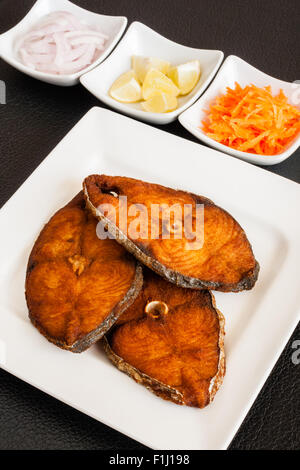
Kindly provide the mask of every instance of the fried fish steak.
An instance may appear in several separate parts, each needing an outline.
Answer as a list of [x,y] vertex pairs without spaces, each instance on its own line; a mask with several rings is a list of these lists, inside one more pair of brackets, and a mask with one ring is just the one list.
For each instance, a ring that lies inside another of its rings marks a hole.
[[48,340],[60,347],[77,353],[82,352],[103,336],[126,308],[134,301],[142,286],[142,268],[124,248],[111,239],[98,239],[96,231],[97,221],[85,208],[85,201],[82,191],[69,203],[57,212],[44,227],[35,243],[29,258],[26,277],[26,299],[31,321]]
[[[235,219],[227,212],[205,197],[125,177],[98,175],[91,175],[85,179],[83,185],[87,206],[97,218],[105,223],[107,228],[125,248],[144,264],[171,282],[179,286],[197,289],[201,288],[235,292],[252,289],[257,279],[259,270],[259,265],[255,258],[250,244],[244,231]],[[200,232],[197,220],[197,213],[199,204],[203,209],[202,240],[192,239]],[[176,210],[170,212],[169,222],[166,216],[165,208],[174,208],[175,204]],[[147,218],[147,224],[137,222],[141,215]],[[126,228],[124,226],[124,209],[127,210]],[[110,204],[113,210],[105,210]],[[131,229],[139,225],[139,231]],[[185,208],[189,209],[186,218]],[[124,201],[127,197],[125,209]],[[190,231],[185,229],[190,226]]]
[[143,288],[136,300],[117,321],[113,328],[103,339],[104,348],[109,358],[118,368],[162,398],[178,404],[202,408],[209,404],[213,399],[223,380],[225,371],[224,336],[224,316],[216,309],[213,294],[207,290],[195,290],[178,287],[170,283],[146,268],[144,272],[144,283]]

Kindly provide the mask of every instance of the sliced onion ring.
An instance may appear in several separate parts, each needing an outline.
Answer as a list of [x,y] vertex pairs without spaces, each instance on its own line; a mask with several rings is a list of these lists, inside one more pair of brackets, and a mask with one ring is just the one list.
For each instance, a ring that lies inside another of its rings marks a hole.
[[61,11],[57,11],[46,16],[30,31],[23,36],[18,42],[16,46],[19,57],[23,64],[35,70],[47,73],[61,75],[76,73],[84,69],[98,59],[105,46],[108,36],[100,31],[85,24],[78,18],[69,12]]

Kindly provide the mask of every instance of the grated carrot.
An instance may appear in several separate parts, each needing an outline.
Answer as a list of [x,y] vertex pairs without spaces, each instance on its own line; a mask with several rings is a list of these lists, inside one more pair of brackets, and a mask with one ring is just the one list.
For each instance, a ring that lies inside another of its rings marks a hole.
[[238,150],[263,155],[273,155],[282,152],[287,145],[300,133],[300,111],[295,107],[289,104],[287,98],[281,89],[277,95],[273,96],[270,86],[260,88],[252,84],[242,88],[237,82],[234,89],[227,87],[226,93],[217,97],[206,112],[208,117],[202,121],[202,130],[211,138],[225,145]]

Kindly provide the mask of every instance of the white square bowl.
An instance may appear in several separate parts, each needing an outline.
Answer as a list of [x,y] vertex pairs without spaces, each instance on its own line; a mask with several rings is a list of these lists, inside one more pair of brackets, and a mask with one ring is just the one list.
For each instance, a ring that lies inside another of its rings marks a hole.
[[[5,61],[20,71],[32,77],[48,83],[63,86],[72,86],[78,84],[80,76],[98,65],[105,59],[115,46],[121,37],[127,25],[127,18],[102,15],[94,13],[79,7],[67,0],[37,0],[32,8],[19,24],[0,36],[0,57]],[[23,64],[18,57],[15,48],[16,41],[24,34],[28,32],[42,17],[54,11],[65,11],[70,12],[78,17],[89,25],[99,27],[103,33],[109,36],[109,40],[105,43],[104,50],[96,61],[84,69],[74,74],[62,75],[56,75],[33,70]]]
[[[145,25],[139,22],[132,23],[127,32],[115,50],[105,62],[89,73],[82,75],[80,80],[84,87],[88,89],[93,95],[111,107],[123,113],[139,119],[153,123],[162,124],[166,124],[173,121],[201,95],[213,78],[223,59],[224,54],[220,51],[195,49],[181,45],[169,40]],[[179,98],[179,107],[175,111],[167,113],[151,113],[144,111],[139,103],[127,104],[129,103],[120,103],[109,96],[109,90],[114,81],[123,73],[131,69],[131,59],[132,55],[152,56],[160,58],[168,61],[175,65],[197,59],[200,61],[202,72],[199,82],[194,89],[189,95]]]
[[236,56],[232,55],[227,57],[212,83],[206,91],[197,102],[186,111],[179,116],[179,121],[186,129],[200,140],[212,147],[233,156],[258,165],[272,165],[280,163],[289,157],[296,151],[300,144],[300,135],[291,142],[283,152],[275,155],[259,155],[236,150],[220,143],[207,136],[200,128],[202,120],[206,118],[205,108],[207,109],[212,101],[219,95],[226,92],[226,87],[234,87],[236,81],[243,87],[250,84],[262,87],[270,85],[272,89],[272,93],[277,94],[281,88],[291,104],[300,109],[300,98],[299,100],[300,86],[298,83],[289,83],[272,77],[262,72]]

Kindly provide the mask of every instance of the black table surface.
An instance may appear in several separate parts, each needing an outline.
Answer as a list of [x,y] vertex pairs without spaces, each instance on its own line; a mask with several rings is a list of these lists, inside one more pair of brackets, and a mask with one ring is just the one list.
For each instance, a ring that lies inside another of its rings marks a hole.
[[[225,55],[235,54],[272,76],[288,81],[300,79],[299,61],[300,27],[300,0],[147,0],[73,0],[76,4],[99,13],[127,16],[129,24],[137,19],[173,40],[193,47],[223,50]],[[70,88],[52,86],[27,77],[0,60],[0,80],[5,81],[7,89],[7,105],[0,105],[0,205],[3,205],[61,139],[93,105],[104,106],[80,85]],[[141,444],[65,405],[0,369],[0,449],[125,449],[136,450],[144,448]],[[298,326],[262,390],[232,442],[229,449],[300,449],[300,380],[299,376],[300,366],[294,365],[291,359],[293,341],[300,338],[300,330]],[[16,24],[33,4],[33,0],[0,0],[0,34]],[[265,169],[300,183],[300,149],[292,157],[280,164]],[[179,123],[175,122],[162,128],[172,133],[196,141]]]

